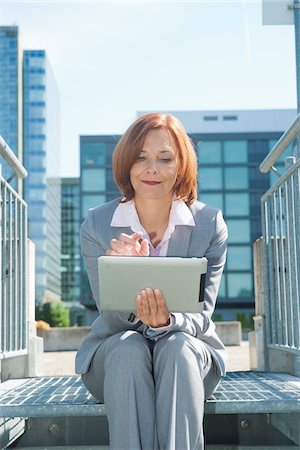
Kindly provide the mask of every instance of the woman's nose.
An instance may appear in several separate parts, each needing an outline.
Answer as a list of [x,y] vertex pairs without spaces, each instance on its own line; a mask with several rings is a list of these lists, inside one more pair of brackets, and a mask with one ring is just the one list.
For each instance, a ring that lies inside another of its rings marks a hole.
[[158,172],[158,170],[154,162],[153,163],[149,163],[149,164],[146,170],[148,174],[149,173],[154,173],[154,174]]

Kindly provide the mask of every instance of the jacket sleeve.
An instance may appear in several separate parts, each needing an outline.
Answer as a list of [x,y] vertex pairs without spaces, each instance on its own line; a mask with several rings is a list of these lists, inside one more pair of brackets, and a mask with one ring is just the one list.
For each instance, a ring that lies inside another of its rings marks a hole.
[[[140,324],[137,318],[131,323],[128,317],[128,313],[120,312],[101,312],[101,297],[99,287],[98,262],[98,257],[106,255],[107,244],[102,240],[100,235],[96,231],[97,229],[95,221],[95,216],[92,209],[90,210],[88,216],[82,224],[80,231],[80,237],[81,251],[85,264],[90,285],[97,308],[102,318],[102,333],[101,337],[106,337],[120,331],[130,329],[136,329]],[[97,327],[98,323],[97,318],[92,327],[95,330],[100,333]]]
[[97,238],[95,233],[96,227],[95,227],[93,211],[90,209],[88,216],[82,224],[80,231],[80,238],[81,252],[84,260],[91,289],[98,308],[99,310],[100,306],[99,284],[98,275],[98,257],[105,255],[106,251],[103,243]]
[[206,274],[204,298],[204,307],[203,312],[198,314],[188,313],[171,313],[174,317],[174,324],[163,333],[159,333],[159,328],[157,334],[149,339],[157,339],[165,335],[170,332],[178,331],[182,331],[203,340],[214,332],[215,326],[211,319],[215,306],[222,274],[226,259],[228,231],[220,209],[215,216],[215,229],[208,247],[204,255],[208,261],[207,274]]

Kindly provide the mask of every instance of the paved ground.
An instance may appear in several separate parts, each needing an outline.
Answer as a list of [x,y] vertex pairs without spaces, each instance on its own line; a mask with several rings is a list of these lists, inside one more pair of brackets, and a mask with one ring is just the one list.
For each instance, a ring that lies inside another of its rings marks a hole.
[[[66,352],[44,352],[44,375],[52,376],[53,375],[74,375],[74,364],[76,352],[70,351]],[[248,341],[242,341],[241,346],[228,346],[227,348],[229,356],[229,361],[227,367],[228,371],[250,370],[249,357],[249,346]]]

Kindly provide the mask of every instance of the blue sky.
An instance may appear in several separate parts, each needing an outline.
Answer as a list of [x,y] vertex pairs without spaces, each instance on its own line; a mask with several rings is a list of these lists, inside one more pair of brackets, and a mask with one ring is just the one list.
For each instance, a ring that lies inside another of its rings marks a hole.
[[0,25],[19,25],[23,49],[45,49],[54,72],[60,92],[61,112],[61,176],[77,176],[79,172],[79,134],[99,134],[122,133],[133,120],[138,110],[187,110],[296,108],[295,46],[294,45],[294,26],[262,26],[261,0],[185,1],[53,1],[0,0]]

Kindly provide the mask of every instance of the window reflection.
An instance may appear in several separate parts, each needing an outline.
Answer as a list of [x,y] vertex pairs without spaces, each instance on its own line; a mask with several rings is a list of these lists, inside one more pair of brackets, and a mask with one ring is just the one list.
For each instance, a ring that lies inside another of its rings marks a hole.
[[197,143],[197,151],[198,157],[200,164],[203,163],[221,163],[221,142],[219,141],[203,141]]
[[223,210],[223,195],[220,193],[200,193],[199,199],[200,201],[205,203],[216,208]]
[[224,141],[224,162],[227,163],[247,163],[248,161],[248,156],[247,141],[241,141],[243,140],[239,141]]
[[251,270],[252,265],[251,260],[251,250],[249,246],[240,246],[234,247],[230,246],[228,249],[227,260],[227,269],[230,270]]
[[231,273],[227,274],[228,296],[231,297],[238,297],[247,298],[251,297],[252,293],[252,275],[249,273],[230,274]]
[[246,167],[227,167],[229,168],[225,168],[225,188],[228,189],[248,189],[248,168]]
[[226,215],[246,216],[249,215],[249,194],[247,193],[229,193],[225,194],[225,205]]
[[241,220],[228,219],[227,222],[229,237],[229,242],[232,243],[246,242],[250,242],[250,220],[241,219]]
[[105,163],[105,144],[100,142],[84,142],[83,147],[84,147],[83,158],[82,164],[87,165],[104,165]]
[[82,198],[82,210],[83,218],[87,217],[89,209],[98,206],[106,201],[106,199],[105,195],[99,195],[94,194],[96,195],[83,195]]
[[208,168],[200,167],[199,174],[198,183],[199,181],[200,191],[201,189],[210,190],[221,190],[222,188],[222,172],[221,168]]
[[94,192],[105,191],[106,187],[105,178],[105,170],[104,168],[94,169],[91,168],[87,169],[83,169],[82,172],[82,191],[85,192]]

